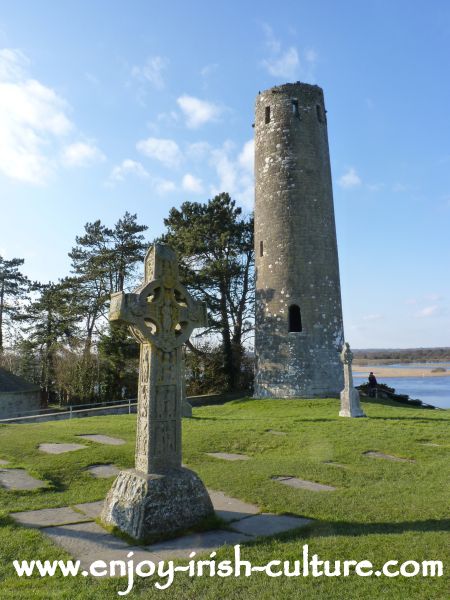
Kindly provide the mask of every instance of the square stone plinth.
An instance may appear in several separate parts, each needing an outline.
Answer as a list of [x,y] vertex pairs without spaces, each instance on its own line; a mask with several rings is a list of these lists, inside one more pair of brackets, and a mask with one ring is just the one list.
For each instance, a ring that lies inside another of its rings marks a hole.
[[[141,561],[151,561],[156,564],[160,561],[178,559],[189,560],[191,553],[195,552],[197,558],[201,555],[208,555],[225,545],[232,546],[252,541],[256,537],[269,536],[304,527],[310,523],[310,519],[266,513],[262,514],[253,514],[259,511],[258,507],[227,496],[223,492],[209,490],[216,512],[231,522],[232,531],[218,530],[197,533],[145,546],[130,545],[126,541],[111,534],[92,520],[100,516],[104,503],[103,501],[84,503],[71,507],[16,513],[11,516],[24,526],[37,527],[56,544],[63,548],[76,560],[80,560],[82,569],[86,569],[94,562],[100,560],[109,565],[109,561],[124,561],[133,560],[135,564]],[[119,565],[114,573],[109,572],[104,576],[117,576],[121,574]]]
[[95,442],[106,445],[122,445],[126,443],[126,441],[120,438],[111,437],[106,435],[98,434],[87,434],[83,435],[76,436],[78,437]]
[[46,482],[37,479],[28,474],[24,469],[0,469],[0,485],[5,488],[11,490],[32,490],[47,486]]
[[39,445],[39,451],[49,454],[60,454],[85,448],[87,446],[73,443],[44,443]]

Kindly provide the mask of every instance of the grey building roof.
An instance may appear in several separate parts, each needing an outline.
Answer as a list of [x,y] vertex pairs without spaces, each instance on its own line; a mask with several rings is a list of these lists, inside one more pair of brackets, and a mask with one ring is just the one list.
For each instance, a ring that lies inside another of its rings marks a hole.
[[0,367],[0,394],[4,392],[21,392],[34,391],[39,389],[39,386],[28,381]]

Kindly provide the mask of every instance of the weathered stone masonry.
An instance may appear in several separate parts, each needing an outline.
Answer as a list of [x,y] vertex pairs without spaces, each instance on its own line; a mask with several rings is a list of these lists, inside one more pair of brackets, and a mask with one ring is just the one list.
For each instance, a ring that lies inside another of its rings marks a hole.
[[339,356],[343,343],[343,326],[338,259],[325,107],[322,89],[318,86],[296,83],[275,87],[259,94],[256,100],[255,131],[255,243],[256,265],[256,329],[255,346],[257,365],[255,397],[307,397],[339,394],[343,387],[343,374]]

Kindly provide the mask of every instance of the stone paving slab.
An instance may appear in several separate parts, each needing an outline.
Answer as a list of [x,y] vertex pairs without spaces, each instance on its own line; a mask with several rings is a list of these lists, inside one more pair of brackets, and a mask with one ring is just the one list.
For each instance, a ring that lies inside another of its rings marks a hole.
[[39,450],[48,454],[60,454],[85,448],[87,446],[73,443],[44,443],[39,445]]
[[227,522],[234,521],[240,519],[259,513],[260,511],[258,507],[252,504],[230,497],[219,491],[208,490],[216,514]]
[[120,471],[114,464],[110,463],[111,464],[92,465],[86,469],[93,477],[98,478],[109,478],[118,475]]
[[216,452],[218,453],[205,453],[208,455],[219,459],[231,461],[248,460],[250,459],[250,457],[246,455],[242,454],[238,454],[228,453]]
[[262,513],[239,521],[232,524],[233,529],[245,534],[253,536],[269,536],[295,529],[303,527],[311,523],[310,519],[272,514],[270,513]]
[[74,505],[74,509],[75,508],[94,520],[99,517],[103,508],[104,501],[102,500],[98,501]]
[[0,459],[0,465],[5,465],[9,463],[9,461],[8,460]]
[[191,552],[196,552],[196,554],[206,553],[210,553],[225,545],[233,545],[251,541],[251,537],[241,532],[240,533],[222,530],[216,530],[186,536],[148,546],[147,549],[161,557],[162,559],[173,558],[188,559]]
[[330,491],[334,491],[337,489],[332,486],[310,481],[304,480],[297,478],[289,476],[281,476],[279,477],[273,477],[272,479],[284,485],[299,489],[303,489],[316,492]]
[[270,434],[276,435],[283,436],[288,434],[286,432],[278,431],[270,429],[266,430],[267,433],[272,433]]
[[122,445],[126,443],[126,440],[119,438],[111,437],[106,435],[98,434],[85,434],[77,436],[78,437],[95,442],[106,445]]
[[108,533],[102,528],[93,522],[45,528],[40,530],[47,535],[54,543],[63,548],[73,557],[80,560],[82,567],[86,567],[97,560],[102,560],[106,562],[113,560],[127,560],[127,556],[130,552],[134,552],[133,560],[137,562],[144,560],[151,560],[156,561],[161,560],[154,554],[145,550],[139,546],[131,546],[125,541]]
[[0,469],[0,485],[7,489],[14,490],[32,490],[47,486],[45,481],[38,480],[30,475],[23,469]]
[[[131,557],[135,563],[146,560],[156,563],[161,560],[176,559],[189,559],[189,555],[194,551],[197,555],[208,554],[224,545],[233,545],[251,541],[256,536],[269,536],[308,525],[311,521],[303,518],[276,515],[268,513],[258,514],[259,507],[227,496],[221,491],[209,490],[216,512],[221,516],[232,523],[233,531],[217,530],[198,533],[150,545],[146,547],[128,545],[126,541],[109,533],[92,520],[100,516],[104,501],[77,504],[73,507],[16,513],[12,517],[25,526],[37,527],[56,544],[63,548],[76,559],[80,560],[82,568],[86,568],[96,560],[102,560],[108,563],[113,560],[128,561]],[[133,551],[133,557],[127,556]]]
[[84,514],[75,511],[69,507],[46,509],[32,511],[12,513],[9,515],[17,522],[25,526],[38,528],[62,525],[88,521],[92,520],[92,518]]
[[413,463],[416,461],[409,459],[403,458],[391,455],[376,451],[369,451],[362,453],[366,456],[368,456],[372,458],[379,458],[392,461],[399,462],[406,462]]

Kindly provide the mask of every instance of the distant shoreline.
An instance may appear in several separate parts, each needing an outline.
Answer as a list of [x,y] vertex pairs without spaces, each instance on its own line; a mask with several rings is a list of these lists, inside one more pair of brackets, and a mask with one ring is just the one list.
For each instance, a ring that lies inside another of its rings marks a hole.
[[446,363],[441,365],[448,370],[444,372],[432,372],[432,369],[439,365],[429,365],[428,367],[418,368],[410,368],[406,367],[402,368],[398,368],[378,365],[361,365],[353,364],[353,374],[356,376],[368,376],[369,372],[373,371],[376,377],[381,378],[419,377],[446,377],[450,376],[450,364]]

